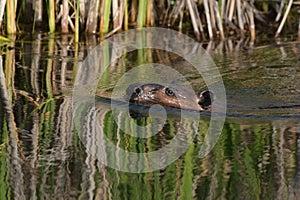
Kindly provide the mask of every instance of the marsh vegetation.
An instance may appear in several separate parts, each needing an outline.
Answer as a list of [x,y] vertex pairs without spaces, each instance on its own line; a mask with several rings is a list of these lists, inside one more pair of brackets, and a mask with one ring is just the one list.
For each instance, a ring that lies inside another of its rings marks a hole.
[[75,34],[75,41],[79,40],[79,33],[98,34],[103,37],[107,37],[119,31],[126,30],[130,28],[139,28],[152,26],[169,27],[185,32],[192,33],[197,40],[205,40],[222,39],[234,36],[242,37],[249,36],[253,41],[257,34],[263,32],[278,37],[283,30],[296,34],[298,29],[299,17],[298,8],[299,2],[291,0],[287,1],[283,0],[274,1],[220,0],[218,1],[212,0],[131,0],[62,0],[10,1],[2,0],[0,4],[0,27],[3,33],[10,34],[22,32],[34,32],[38,30],[49,31],[50,33],[59,32],[66,33],[70,32]]

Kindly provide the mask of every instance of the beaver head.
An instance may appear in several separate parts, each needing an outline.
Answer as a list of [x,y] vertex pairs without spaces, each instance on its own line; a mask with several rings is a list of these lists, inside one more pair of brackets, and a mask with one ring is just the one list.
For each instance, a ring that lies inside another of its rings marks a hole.
[[204,110],[209,111],[214,98],[213,92],[206,90],[198,94],[196,94],[192,91],[180,86],[174,85],[163,85],[155,83],[146,83],[142,84],[136,83],[138,84],[133,84],[129,86],[126,92],[129,97],[129,101],[132,103],[149,106],[156,104],[162,105],[162,106],[178,108],[196,110]]

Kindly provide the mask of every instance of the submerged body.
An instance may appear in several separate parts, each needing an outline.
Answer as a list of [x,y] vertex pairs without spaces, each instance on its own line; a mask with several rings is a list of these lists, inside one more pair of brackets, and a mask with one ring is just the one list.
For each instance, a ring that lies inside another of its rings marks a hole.
[[212,102],[214,98],[213,92],[206,90],[198,94],[193,91],[187,89],[176,85],[165,85],[154,83],[145,83],[141,84],[139,83],[137,84],[133,84],[129,86],[126,92],[129,97],[129,101],[132,103],[148,106],[152,105],[157,104],[167,107],[171,107],[184,109],[197,110],[201,111],[205,110],[206,111],[210,111]]

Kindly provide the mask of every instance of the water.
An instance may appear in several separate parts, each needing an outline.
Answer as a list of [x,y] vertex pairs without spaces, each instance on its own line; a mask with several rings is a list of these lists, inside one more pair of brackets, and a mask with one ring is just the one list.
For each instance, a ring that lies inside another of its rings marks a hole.
[[[134,68],[141,63],[159,62],[172,67],[183,75],[197,93],[206,88],[203,78],[192,67],[179,57],[171,53],[151,50],[134,51],[125,55],[108,69],[97,84],[97,91],[87,91],[96,95],[95,107],[88,105],[81,106],[74,119],[72,107],[72,91],[75,78],[81,77],[80,72],[84,58],[98,43],[96,38],[87,38],[85,42],[77,46],[72,43],[72,37],[59,35],[52,37],[45,34],[40,34],[31,39],[26,39],[2,47],[1,64],[1,83],[0,120],[1,128],[0,159],[0,199],[27,199],[31,198],[66,199],[244,199],[297,199],[300,189],[299,181],[300,173],[300,138],[299,53],[299,43],[293,42],[267,46],[257,46],[252,49],[244,49],[251,44],[227,42],[220,44],[202,44],[208,49],[222,76],[226,90],[227,100],[227,116],[223,130],[214,147],[205,157],[199,158],[209,125],[210,114],[201,114],[200,120],[193,118],[199,115],[192,112],[182,118],[178,110],[171,108],[165,122],[157,110],[153,119],[143,115],[136,120],[130,118],[123,103],[118,101],[113,111],[110,105],[110,98],[115,86],[125,72]],[[109,147],[108,142],[128,151],[136,153],[147,153],[157,151],[170,143],[177,136],[176,150],[184,153],[177,159],[171,160],[177,153],[171,150],[164,152],[171,156],[161,156],[157,165],[149,165],[149,157],[143,155],[136,160],[132,157],[127,158],[119,151],[114,151]],[[143,168],[150,170],[166,164],[165,168],[145,173],[133,173],[121,171],[105,166],[103,161],[129,170]],[[135,123],[140,126],[151,125],[143,133],[146,138],[140,138],[129,135],[123,130],[136,130]],[[157,134],[151,135],[153,128],[163,122]],[[82,126],[76,128],[73,121],[79,120]],[[176,84],[184,84],[184,80],[176,80]],[[116,95],[121,97],[124,93],[120,90]],[[91,76],[86,76],[82,81],[87,81]]]

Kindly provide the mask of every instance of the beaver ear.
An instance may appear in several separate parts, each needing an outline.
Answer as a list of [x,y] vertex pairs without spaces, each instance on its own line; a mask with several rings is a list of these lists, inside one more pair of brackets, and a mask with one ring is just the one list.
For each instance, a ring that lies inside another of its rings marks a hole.
[[129,85],[127,89],[126,90],[126,95],[129,96],[130,96],[137,91],[137,88],[141,88],[142,84],[140,83],[134,83],[130,85]]
[[206,90],[202,92],[198,95],[199,100],[198,103],[204,110],[209,108],[214,100],[215,98],[215,96],[213,92],[208,90]]

